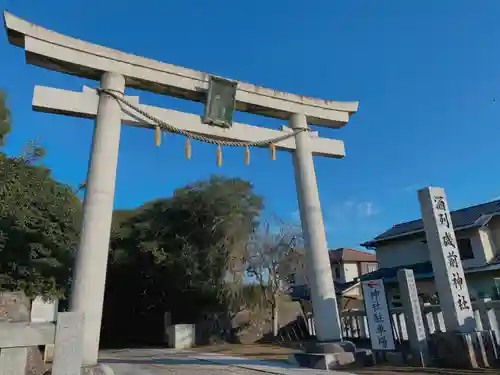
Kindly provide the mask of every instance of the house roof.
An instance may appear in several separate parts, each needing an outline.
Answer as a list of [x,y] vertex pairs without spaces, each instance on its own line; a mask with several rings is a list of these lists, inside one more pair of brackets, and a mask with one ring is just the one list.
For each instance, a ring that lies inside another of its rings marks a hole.
[[[432,265],[431,261],[388,268],[381,268],[373,272],[367,273],[360,276],[359,279],[361,282],[366,281],[380,279],[384,279],[384,283],[392,283],[397,282],[397,272],[402,269],[412,269],[414,272],[415,279],[426,279],[434,277]],[[468,267],[464,267],[465,274],[480,272],[486,272],[500,269],[500,263],[492,263],[484,265]]]
[[360,281],[366,281],[380,279],[384,279],[384,282],[393,282],[397,281],[397,272],[401,269],[412,269],[414,272],[415,279],[433,278],[433,270],[431,262],[427,260],[427,262],[418,263],[410,265],[404,265],[395,267],[387,268],[381,268],[373,272],[368,273],[364,274],[359,277]]
[[[488,223],[492,216],[500,215],[500,200],[497,200],[489,202],[453,211],[450,212],[455,231],[477,227],[480,227]],[[361,246],[370,247],[376,246],[377,243],[384,242],[406,236],[420,233],[424,231],[422,219],[418,219],[413,221],[397,224],[376,237],[372,240],[361,244]]]
[[358,250],[347,248],[339,248],[334,250],[329,250],[329,257],[331,263],[336,263],[341,261],[346,262],[377,262],[375,253],[369,253],[365,251]]

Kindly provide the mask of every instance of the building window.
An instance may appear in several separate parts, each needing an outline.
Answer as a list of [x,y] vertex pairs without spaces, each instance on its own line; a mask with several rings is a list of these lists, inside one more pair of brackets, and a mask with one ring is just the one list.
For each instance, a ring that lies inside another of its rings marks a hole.
[[376,271],[378,267],[377,268],[377,264],[367,264],[367,273],[375,272]]
[[340,269],[339,267],[335,267],[334,269],[335,277],[336,279],[340,279],[341,278]]
[[398,307],[402,307],[401,299],[399,294],[395,294],[392,296],[392,300],[391,302],[392,306],[397,308]]
[[460,238],[462,239],[457,239],[458,248],[459,250],[460,256],[462,260],[471,259],[475,258],[474,257],[474,253],[473,252],[470,238]]

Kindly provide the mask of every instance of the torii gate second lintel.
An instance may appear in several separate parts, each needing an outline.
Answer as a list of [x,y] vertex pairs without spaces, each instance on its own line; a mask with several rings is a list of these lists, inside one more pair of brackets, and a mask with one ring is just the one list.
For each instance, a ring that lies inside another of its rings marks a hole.
[[336,102],[299,96],[258,87],[247,83],[237,82],[235,106],[237,110],[288,120],[289,124],[280,131],[235,123],[229,130],[204,124],[199,116],[140,104],[137,97],[124,97],[125,86],[132,87],[198,101],[203,101],[208,83],[207,74],[105,48],[47,30],[4,12],[5,25],[10,43],[25,49],[28,63],[78,76],[100,80],[100,95],[95,95],[95,90],[85,88],[82,93],[36,86],[33,99],[33,109],[41,111],[96,119],[89,165],[82,227],[72,288],[70,308],[85,313],[85,323],[83,348],[85,365],[97,364],[107,261],[121,126],[122,122],[133,126],[154,127],[154,123],[143,116],[124,111],[118,99],[130,102],[140,110],[191,134],[201,134],[208,137],[250,142],[277,137],[292,132],[291,137],[275,143],[277,148],[293,151],[293,160],[299,208],[306,249],[308,276],[317,334],[319,341],[342,341],[342,336],[334,286],[329,259],[312,155],[344,157],[344,142],[319,137],[317,133],[308,131],[308,123],[320,126],[341,127],[347,123],[351,114],[357,111],[358,102]]
[[[139,104],[139,97],[133,96],[128,96],[124,98],[139,108],[166,122],[173,124],[177,127],[187,131],[215,138],[228,139],[239,141],[255,141],[265,139],[278,138],[292,131],[289,127],[283,126],[278,130],[238,123],[233,123],[230,128],[224,128],[203,124],[201,116],[163,108]],[[60,114],[76,117],[95,119],[97,114],[99,98],[95,90],[87,87],[83,88],[82,92],[77,92],[46,87],[36,85],[34,91],[32,106],[35,111]],[[345,154],[343,141],[319,137],[317,132],[309,131],[311,150],[313,155],[337,158],[343,158]],[[123,111],[121,115],[123,124],[154,129],[155,123],[141,115],[132,111]],[[278,149],[293,151],[297,147],[294,137],[275,143]]]

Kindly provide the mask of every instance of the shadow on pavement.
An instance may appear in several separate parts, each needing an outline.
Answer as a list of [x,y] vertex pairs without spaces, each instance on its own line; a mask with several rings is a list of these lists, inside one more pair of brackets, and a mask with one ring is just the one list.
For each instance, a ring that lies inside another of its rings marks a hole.
[[163,365],[207,365],[218,366],[222,365],[237,366],[265,366],[285,368],[292,368],[296,367],[284,362],[274,362],[248,359],[248,360],[238,358],[230,359],[227,358],[210,360],[206,359],[191,359],[187,358],[179,359],[159,358],[149,359],[116,359],[104,358],[99,361],[105,364],[130,364]]

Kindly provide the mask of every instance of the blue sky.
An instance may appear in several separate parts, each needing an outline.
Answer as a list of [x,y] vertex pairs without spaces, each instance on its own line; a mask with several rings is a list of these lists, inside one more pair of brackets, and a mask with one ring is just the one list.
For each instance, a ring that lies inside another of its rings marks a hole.
[[[410,2],[398,0],[304,1],[293,0],[240,2],[187,0],[179,1],[155,0],[138,2],[79,0],[68,1],[0,0],[1,7],[32,22],[65,34],[127,52],[284,91],[334,100],[360,100],[360,110],[343,130],[320,130],[320,135],[345,140],[346,156],[343,160],[316,158],[315,162],[329,247],[355,247],[396,223],[419,217],[416,189],[428,185],[444,186],[453,209],[500,197],[500,178],[498,174],[500,122],[500,1],[423,0]],[[121,140],[115,208],[129,208],[158,197],[169,196],[174,188],[216,173],[248,179],[265,198],[267,210],[290,220],[296,219],[297,206],[290,154],[280,152],[276,161],[270,161],[267,150],[253,150],[250,167],[244,166],[242,150],[223,150],[223,168],[215,167],[215,150],[213,146],[196,143],[192,145],[192,161],[184,161],[182,137],[168,135],[160,148],[155,148],[153,131],[124,127]],[[0,34],[0,87],[7,91],[13,115],[13,131],[8,140],[7,152],[18,153],[27,141],[39,141],[48,151],[46,162],[57,179],[76,187],[85,178],[93,123],[87,120],[31,112],[31,101],[34,84],[77,90],[84,84],[95,87],[97,83],[25,65],[23,51],[9,45],[2,30]],[[201,114],[202,105],[135,91],[144,103]],[[238,113],[235,120],[275,128],[284,122]]]

